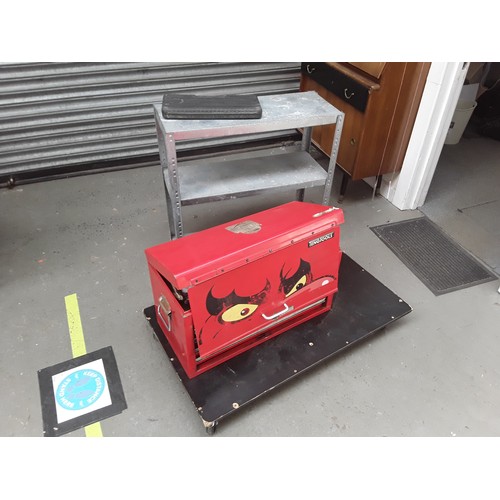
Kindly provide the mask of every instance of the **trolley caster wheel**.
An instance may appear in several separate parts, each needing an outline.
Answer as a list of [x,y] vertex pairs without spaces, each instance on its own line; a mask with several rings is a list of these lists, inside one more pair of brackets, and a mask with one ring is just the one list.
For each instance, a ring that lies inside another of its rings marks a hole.
[[206,423],[205,426],[206,433],[209,435],[214,435],[216,430],[217,424],[217,423],[215,420],[214,422]]

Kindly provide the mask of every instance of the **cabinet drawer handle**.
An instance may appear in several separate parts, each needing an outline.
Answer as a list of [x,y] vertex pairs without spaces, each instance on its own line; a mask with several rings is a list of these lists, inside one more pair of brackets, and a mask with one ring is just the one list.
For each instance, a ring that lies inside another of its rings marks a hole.
[[357,141],[353,138],[351,138],[350,143],[352,146],[355,146],[356,142]]
[[349,96],[348,93],[348,89],[346,89],[348,88],[344,89],[344,94],[346,99],[351,99],[354,94],[354,92],[351,92]]
[[308,64],[306,67],[306,70],[308,74],[312,74],[315,70],[317,68],[312,67]]

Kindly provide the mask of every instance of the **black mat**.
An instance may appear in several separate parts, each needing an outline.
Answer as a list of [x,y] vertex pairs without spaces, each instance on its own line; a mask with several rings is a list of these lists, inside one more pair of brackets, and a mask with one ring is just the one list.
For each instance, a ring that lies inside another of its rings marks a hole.
[[370,228],[422,282],[436,295],[440,295],[494,280],[498,279],[496,275],[483,265],[467,251],[449,237],[437,226],[426,217],[414,219],[377,226]]

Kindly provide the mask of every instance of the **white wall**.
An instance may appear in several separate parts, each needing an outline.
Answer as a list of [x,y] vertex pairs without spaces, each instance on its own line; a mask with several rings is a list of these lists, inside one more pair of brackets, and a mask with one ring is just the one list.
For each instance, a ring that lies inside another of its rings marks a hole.
[[431,63],[431,65],[412,133],[400,173],[384,175],[380,191],[385,197],[401,210],[417,208],[424,203],[447,133],[462,87],[468,68],[468,63],[460,62],[447,63],[443,62]]

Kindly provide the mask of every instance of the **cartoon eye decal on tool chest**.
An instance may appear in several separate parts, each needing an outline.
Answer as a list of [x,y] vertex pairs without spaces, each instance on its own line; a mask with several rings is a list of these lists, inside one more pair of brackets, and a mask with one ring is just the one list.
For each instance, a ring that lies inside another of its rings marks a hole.
[[[208,315],[199,333],[199,342],[201,346],[205,335],[215,339],[223,330],[225,335],[237,335],[245,330],[247,322],[265,324],[279,316],[285,318],[288,310],[292,311],[293,307],[287,305],[294,295],[300,292],[306,292],[311,285],[318,286],[333,282],[335,278],[330,276],[313,277],[311,263],[301,258],[287,260],[271,274],[268,269],[265,276],[252,275],[252,286],[259,286],[254,294],[241,293],[241,291],[253,291],[248,283],[232,283],[234,288],[228,293],[224,294],[221,284],[216,284],[211,287],[206,296],[205,305]],[[276,315],[272,304],[277,304],[282,314]],[[273,309],[269,312],[269,307]]]
[[211,289],[207,297],[206,304],[207,310],[211,316],[217,316],[219,323],[233,323],[247,318],[252,315],[264,300],[271,287],[271,283],[267,280],[266,285],[263,290],[253,295],[244,297],[236,294],[234,290],[228,295],[220,298],[214,297]]
[[292,274],[290,269],[284,272],[285,264],[280,271],[280,282],[279,291],[284,293],[285,297],[288,297],[298,291],[309,283],[312,279],[310,263],[300,259],[299,269]]

